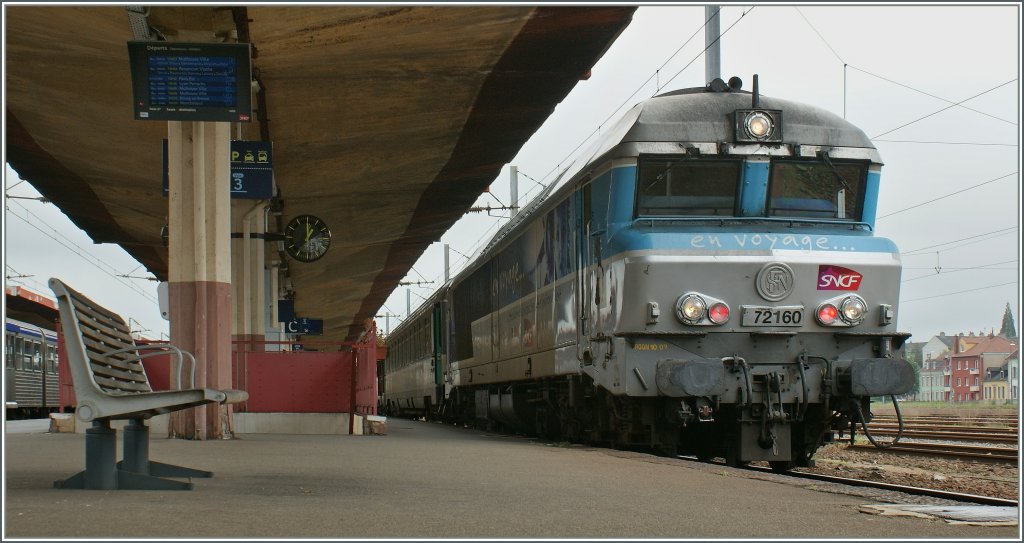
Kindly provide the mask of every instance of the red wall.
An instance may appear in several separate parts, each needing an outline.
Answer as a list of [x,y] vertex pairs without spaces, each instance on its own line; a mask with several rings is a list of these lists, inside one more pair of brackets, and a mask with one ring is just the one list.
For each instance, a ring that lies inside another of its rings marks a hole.
[[[250,397],[243,408],[247,412],[336,413],[351,411],[352,388],[352,352],[242,352],[236,352],[235,375],[244,380]],[[243,354],[241,364],[236,361]]]

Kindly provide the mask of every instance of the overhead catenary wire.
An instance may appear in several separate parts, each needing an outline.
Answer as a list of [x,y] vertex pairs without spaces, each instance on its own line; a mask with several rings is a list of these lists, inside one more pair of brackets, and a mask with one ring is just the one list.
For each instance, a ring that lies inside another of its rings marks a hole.
[[903,303],[908,303],[931,299],[951,296],[961,294],[996,288],[1011,285],[1017,285],[1018,281],[1009,282],[964,290],[960,291],[941,294],[901,301]]
[[[32,221],[16,213],[8,206],[6,210],[11,211],[11,216],[18,218],[47,237],[74,253],[116,280],[134,291],[152,303],[157,303],[156,299],[132,283],[121,279],[117,270],[107,264],[101,259],[93,255],[73,241],[57,231],[53,230],[62,240],[52,234],[45,231]],[[43,220],[26,209],[19,203],[15,202],[28,214],[40,221]]]
[[[1002,262],[995,263],[962,268],[948,268],[944,267],[934,273],[919,276],[902,280],[902,283],[906,283],[922,279],[933,277],[940,277],[948,274],[974,270],[997,270],[1001,271],[1010,270],[1015,270],[1018,268],[997,268],[991,267],[1016,262],[1018,261],[1015,259]],[[904,268],[905,270],[910,268]]]
[[876,135],[871,138],[872,140],[899,130],[957,106],[991,92],[1018,80],[1015,78],[1006,82],[974,95],[970,97],[913,120],[891,129]]
[[[956,102],[927,92],[899,82],[870,72],[855,66],[849,65],[850,68],[865,74],[888,82],[945,102],[959,107],[1012,125],[1017,127],[1017,123],[964,105],[960,102]],[[970,98],[964,101],[970,100]]]
[[965,188],[957,191],[922,202],[913,205],[908,207],[879,216],[878,219],[879,220],[910,210],[919,208],[922,206],[980,187],[1018,174],[1019,173],[1015,171]]
[[907,89],[956,106],[1012,125],[1016,127],[1018,123],[963,105],[963,102],[973,99],[973,97],[960,102],[956,102],[916,88],[906,84],[878,75],[866,70],[850,64],[838,54],[832,46],[804,14],[798,7],[793,7],[839,61],[843,65],[844,71],[844,119],[845,115],[846,86],[845,84],[846,70],[849,68],[862,73]]
[[[901,256],[916,256],[924,251],[928,251],[935,248],[953,244],[964,241],[973,240],[986,236],[993,235],[1005,235],[1014,230],[1019,229],[1016,225],[988,232],[954,240],[903,252],[900,252]],[[931,254],[930,252],[925,254]]]

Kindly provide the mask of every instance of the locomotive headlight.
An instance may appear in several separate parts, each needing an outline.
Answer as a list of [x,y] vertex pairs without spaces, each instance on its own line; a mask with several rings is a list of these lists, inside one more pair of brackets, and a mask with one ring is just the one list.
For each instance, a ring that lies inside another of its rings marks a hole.
[[758,109],[742,109],[734,111],[734,138],[736,142],[756,143],[773,142],[782,142],[782,110]]
[[843,320],[851,324],[857,324],[864,319],[867,309],[864,300],[856,296],[849,296],[840,304],[840,309]]
[[695,294],[686,294],[682,296],[677,304],[677,316],[683,323],[690,324],[695,324],[704,318],[704,315],[707,305],[703,298]]
[[747,115],[745,122],[745,128],[750,136],[757,139],[764,139],[770,135],[774,128],[772,121],[768,116],[761,112],[754,112]]
[[820,305],[816,313],[816,317],[820,324],[827,326],[832,325],[838,317],[838,310],[835,305],[829,303]]

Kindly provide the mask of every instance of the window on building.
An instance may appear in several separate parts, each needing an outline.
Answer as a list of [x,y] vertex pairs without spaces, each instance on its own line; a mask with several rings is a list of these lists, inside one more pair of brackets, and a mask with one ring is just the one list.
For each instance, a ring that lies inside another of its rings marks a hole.
[[962,377],[958,377],[957,380],[957,386],[962,386]]
[[957,362],[957,369],[960,370],[961,368],[961,362],[959,359]]
[[980,377],[976,376],[974,378],[974,386],[978,386],[979,384],[979,378]]

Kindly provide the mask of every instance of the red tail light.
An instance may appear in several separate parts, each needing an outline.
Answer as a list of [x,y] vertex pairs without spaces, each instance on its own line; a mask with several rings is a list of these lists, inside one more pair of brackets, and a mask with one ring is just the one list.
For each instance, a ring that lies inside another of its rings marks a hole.
[[730,314],[729,307],[722,303],[718,303],[711,306],[708,313],[709,319],[716,324],[722,324],[728,321]]
[[838,311],[835,305],[829,304],[821,305],[817,312],[817,318],[820,323],[824,325],[830,325],[835,321],[838,316]]

